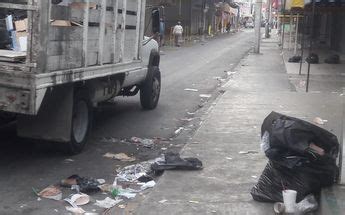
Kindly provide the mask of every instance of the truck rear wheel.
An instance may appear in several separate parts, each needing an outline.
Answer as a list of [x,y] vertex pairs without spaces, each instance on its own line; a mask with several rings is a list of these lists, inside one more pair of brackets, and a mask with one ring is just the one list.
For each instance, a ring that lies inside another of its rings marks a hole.
[[73,107],[72,117],[71,140],[69,143],[69,152],[72,154],[76,154],[80,153],[83,149],[86,143],[87,138],[91,129],[92,119],[92,106],[87,94],[87,93],[81,91],[75,95]]
[[151,110],[156,108],[159,100],[161,87],[161,74],[158,67],[157,66],[153,66],[148,73],[147,77],[145,81],[142,85],[140,91],[140,98],[141,104],[144,109]]

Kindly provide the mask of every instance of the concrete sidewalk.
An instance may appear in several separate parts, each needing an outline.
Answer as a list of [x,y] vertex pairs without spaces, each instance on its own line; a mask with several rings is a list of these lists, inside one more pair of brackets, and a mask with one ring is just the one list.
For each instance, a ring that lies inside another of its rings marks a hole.
[[[136,210],[136,214],[241,214],[254,214],[261,215],[273,214],[272,204],[254,202],[250,194],[250,190],[256,183],[268,160],[260,150],[260,129],[262,121],[272,110],[310,121],[317,117],[329,120],[323,127],[339,136],[342,129],[341,121],[342,111],[341,97],[335,93],[299,93],[289,81],[283,60],[275,38],[266,40],[262,44],[262,55],[249,54],[238,66],[233,79],[223,86],[225,93],[218,99],[216,103],[205,117],[203,123],[191,141],[185,147],[181,153],[183,157],[196,157],[203,161],[204,167],[203,171],[167,171],[159,181],[157,185]],[[255,150],[259,153],[240,154],[239,151]],[[162,200],[168,200],[163,203],[159,203]]]

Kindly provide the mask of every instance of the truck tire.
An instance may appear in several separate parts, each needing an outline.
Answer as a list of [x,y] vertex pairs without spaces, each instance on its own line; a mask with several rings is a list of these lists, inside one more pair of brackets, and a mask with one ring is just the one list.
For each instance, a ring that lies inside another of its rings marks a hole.
[[141,84],[140,93],[140,99],[141,105],[144,109],[151,110],[156,108],[159,100],[161,87],[161,74],[159,68],[156,66],[152,66],[154,67],[150,67],[146,79],[142,85]]
[[81,152],[86,144],[87,138],[91,129],[93,114],[92,105],[89,98],[87,91],[80,91],[75,94],[74,99],[72,117],[71,140],[68,144],[69,145],[68,149],[70,154],[77,154]]

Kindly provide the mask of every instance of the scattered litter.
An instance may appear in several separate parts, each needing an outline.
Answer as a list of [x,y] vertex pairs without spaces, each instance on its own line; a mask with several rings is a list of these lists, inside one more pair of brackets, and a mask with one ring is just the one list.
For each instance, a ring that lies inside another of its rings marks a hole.
[[[118,174],[117,173],[117,178],[115,178],[114,185],[115,186],[118,184],[116,183],[117,179],[120,179],[126,181],[131,182],[135,181],[144,176],[148,176],[147,175],[151,170],[151,165],[156,161],[154,160],[150,160],[152,161],[147,161],[132,165],[124,167],[125,168],[119,169],[117,170]],[[159,158],[155,160],[162,160],[165,158]]]
[[100,184],[96,179],[84,177],[81,177],[77,175],[73,175],[69,177],[68,178],[61,181],[61,186],[67,187],[71,187],[71,188],[81,192],[87,193],[100,191],[100,188],[98,187]]
[[199,159],[195,158],[181,158],[179,154],[170,152],[165,154],[164,155],[165,160],[157,161],[151,165],[151,168],[155,171],[159,171],[176,169],[189,170],[199,170],[203,168],[202,162]]
[[42,200],[39,196],[37,199],[37,201],[41,201]]
[[209,94],[200,94],[199,97],[204,98],[209,98],[213,95]]
[[243,151],[237,152],[240,154],[256,154],[259,152],[255,150],[249,150],[247,151]]
[[133,157],[129,157],[127,154],[123,153],[114,154],[110,153],[107,153],[103,155],[103,157],[110,158],[110,159],[114,159],[122,161],[131,162],[137,160]]
[[102,208],[106,208],[106,209],[114,207],[114,206],[123,201],[122,199],[115,199],[115,200],[108,197],[107,197],[103,200],[96,200],[96,201],[95,205],[100,207]]
[[297,212],[299,212],[299,214],[306,214],[317,210],[318,208],[318,203],[314,195],[312,194],[308,195],[302,200],[302,201],[297,204],[296,205]]
[[302,80],[299,81],[299,86],[300,88],[304,88],[306,84],[306,81]]
[[74,162],[74,160],[72,159],[65,159],[64,162],[69,163],[70,162]]
[[179,127],[176,131],[175,129],[175,133],[174,131],[175,135],[181,134],[180,133],[185,129],[183,127]]
[[315,123],[321,125],[326,124],[324,123],[329,121],[327,120],[323,120],[323,119],[319,117],[315,117],[313,121]]
[[122,205],[118,205],[119,208],[124,209],[126,208],[126,206],[121,204]]
[[71,198],[65,198],[64,200],[69,203],[72,207],[77,208],[75,207],[80,206],[88,204],[90,201],[90,197],[86,194],[81,193],[79,194],[73,194],[69,197]]
[[185,89],[183,90],[186,91],[198,92],[198,89],[187,88]]
[[72,207],[68,206],[67,205],[66,210],[74,214],[84,214],[85,212],[82,208],[78,207],[74,208],[76,207]]
[[284,203],[280,202],[278,202],[274,204],[273,208],[275,213],[280,214],[281,214],[285,211],[285,207]]
[[197,113],[193,112],[187,112],[188,115],[195,115]]
[[58,213],[59,212],[58,209],[54,209],[54,211]]
[[106,181],[103,179],[97,179],[97,182],[100,184],[104,184]]
[[131,142],[136,144],[141,145],[148,148],[152,148],[154,144],[154,140],[150,139],[144,139],[136,137],[132,137],[131,140]]
[[132,190],[124,189],[120,189],[118,195],[119,196],[126,197],[128,199],[132,199],[136,197],[136,193],[133,193]]
[[23,208],[27,206],[27,204],[22,204],[24,205],[20,205],[20,208]]
[[142,185],[141,188],[142,191],[147,189],[150,188],[154,187],[156,185],[155,181],[151,180],[153,181],[150,181]]
[[161,150],[166,151],[168,149],[164,147],[162,148],[161,149]]
[[257,179],[258,177],[254,175],[250,177],[253,177],[251,178]]
[[232,160],[234,158],[228,157],[225,158],[228,160]]
[[195,201],[191,200],[188,202],[191,203],[199,204],[199,201]]
[[163,203],[162,204],[168,201],[169,200],[164,199],[162,200],[160,200],[159,203]]
[[235,72],[230,71],[228,71],[226,72],[228,76],[231,76],[237,73],[234,71]]
[[43,198],[55,200],[61,200],[62,198],[62,194],[61,190],[57,187],[53,185],[51,186],[50,186],[44,189],[38,193],[38,196]]
[[193,118],[183,118],[179,120],[184,121],[185,121],[189,122],[193,120]]

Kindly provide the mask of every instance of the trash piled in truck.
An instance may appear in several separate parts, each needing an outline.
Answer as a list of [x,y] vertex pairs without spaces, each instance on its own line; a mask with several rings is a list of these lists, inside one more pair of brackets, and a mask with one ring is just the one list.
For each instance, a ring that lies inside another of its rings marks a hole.
[[[28,47],[29,37],[29,31],[34,32],[37,25],[35,18],[28,18],[28,14],[26,10],[5,9],[0,12],[0,61],[13,62],[23,62],[26,57],[26,52]],[[53,0],[52,3],[55,8],[59,5],[59,7],[68,7],[72,14],[76,13],[77,14],[86,7],[87,4],[82,2],[72,2],[68,0]],[[55,27],[62,27],[83,26],[83,24],[73,20],[74,15],[71,15],[71,20],[50,19],[50,26]],[[91,2],[88,4],[90,9],[97,9],[97,4]],[[53,12],[51,17],[55,17]],[[33,29],[29,29],[31,25]]]
[[251,190],[251,194],[254,200],[264,202],[283,202],[283,190],[293,190],[297,192],[296,199],[297,203],[301,201],[311,194],[315,194],[320,192],[321,188],[332,185],[336,180],[338,173],[338,167],[336,164],[339,148],[339,144],[336,136],[328,131],[313,124],[299,119],[273,112],[267,116],[262,125],[261,132],[261,148],[269,159],[269,161],[257,183]]

